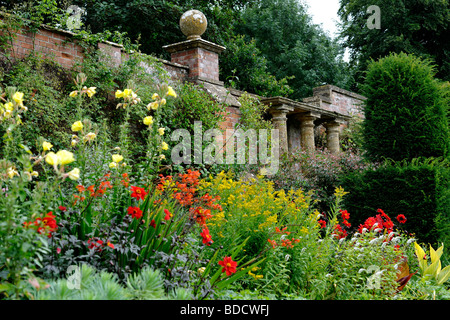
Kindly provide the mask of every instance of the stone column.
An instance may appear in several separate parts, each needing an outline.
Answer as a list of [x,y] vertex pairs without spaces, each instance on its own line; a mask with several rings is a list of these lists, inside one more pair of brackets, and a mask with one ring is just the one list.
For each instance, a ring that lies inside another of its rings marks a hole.
[[339,140],[340,126],[341,122],[337,120],[333,120],[324,124],[325,128],[326,128],[327,140],[327,148],[330,153],[335,154],[339,153],[340,151],[340,144]]
[[272,121],[274,128],[279,130],[279,138],[280,154],[283,154],[288,152],[288,145],[287,122],[287,113],[292,109],[288,108],[278,107],[277,109],[273,109],[268,111],[272,114]]
[[312,112],[307,112],[309,113],[299,116],[298,119],[300,120],[301,138],[301,144],[302,150],[307,150],[312,151],[310,150],[315,150],[314,131],[314,127],[315,127],[314,121],[320,117],[320,114]]

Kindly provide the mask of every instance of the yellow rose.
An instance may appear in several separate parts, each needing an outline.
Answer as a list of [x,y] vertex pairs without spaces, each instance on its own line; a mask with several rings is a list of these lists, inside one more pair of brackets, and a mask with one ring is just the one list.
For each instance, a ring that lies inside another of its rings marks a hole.
[[168,86],[168,90],[167,95],[170,96],[174,97],[175,99],[177,96],[177,95],[173,88],[170,86]]
[[59,163],[62,165],[68,164],[74,162],[75,160],[73,155],[74,154],[70,152],[65,150],[61,150],[56,153],[56,154],[59,158]]
[[124,94],[121,90],[117,90],[115,93],[115,97],[117,98],[121,98],[125,95]]
[[68,177],[72,180],[78,180],[80,177],[80,170],[77,168],[75,168],[68,173]]
[[83,129],[83,125],[81,121],[75,121],[77,122],[73,123],[72,128],[71,126],[72,131],[76,131],[74,132],[81,131]]
[[113,162],[118,163],[123,160],[123,156],[117,154],[113,154],[115,155],[112,155],[112,158]]
[[165,128],[160,128],[159,127],[158,132],[161,136],[164,135]]
[[143,123],[146,125],[150,125],[153,124],[153,118],[152,116],[148,116],[143,119]]
[[168,150],[168,144],[163,141],[161,144],[161,149],[164,150]]
[[59,162],[59,157],[53,152],[51,152],[47,154],[45,160],[48,164],[56,166]]
[[51,143],[47,142],[44,141],[43,144],[43,150],[46,151],[50,150],[53,146]]
[[23,95],[25,95],[21,92],[15,92],[13,96],[13,99],[18,105],[23,106]]
[[68,95],[71,97],[76,97],[78,93],[78,91],[73,91]]
[[91,87],[89,88],[88,88],[86,92],[89,97],[91,98],[96,92],[96,87]]

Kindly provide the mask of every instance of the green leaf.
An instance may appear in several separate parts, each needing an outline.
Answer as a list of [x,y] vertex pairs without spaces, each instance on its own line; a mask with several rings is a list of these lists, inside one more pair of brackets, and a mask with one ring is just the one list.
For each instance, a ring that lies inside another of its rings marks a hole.
[[437,282],[438,285],[442,284],[447,281],[450,277],[450,266],[448,266],[441,270],[441,271],[437,276],[436,278]]

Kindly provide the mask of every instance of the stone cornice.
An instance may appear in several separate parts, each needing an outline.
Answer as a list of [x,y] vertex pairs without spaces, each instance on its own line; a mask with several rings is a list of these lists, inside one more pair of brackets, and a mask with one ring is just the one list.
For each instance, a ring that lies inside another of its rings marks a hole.
[[162,47],[168,52],[171,53],[183,51],[188,50],[194,48],[201,48],[219,54],[227,48],[224,47],[216,44],[203,39],[195,39],[191,40],[188,40],[168,45]]

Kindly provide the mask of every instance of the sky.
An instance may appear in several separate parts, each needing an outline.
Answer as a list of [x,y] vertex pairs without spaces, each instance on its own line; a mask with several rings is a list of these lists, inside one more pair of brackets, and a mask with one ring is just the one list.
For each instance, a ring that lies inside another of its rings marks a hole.
[[[335,37],[337,36],[338,28],[336,23],[339,19],[337,12],[339,8],[339,0],[301,0],[308,5],[308,12],[311,16],[314,24],[321,24],[323,29],[324,30],[329,33],[330,36]],[[344,60],[349,62],[349,52],[346,48],[344,55]]]
[[337,12],[339,8],[339,0],[302,0],[309,6],[308,10],[315,24],[322,24],[323,29],[328,32],[334,38],[337,34],[337,27],[335,21],[338,21],[339,19]]

